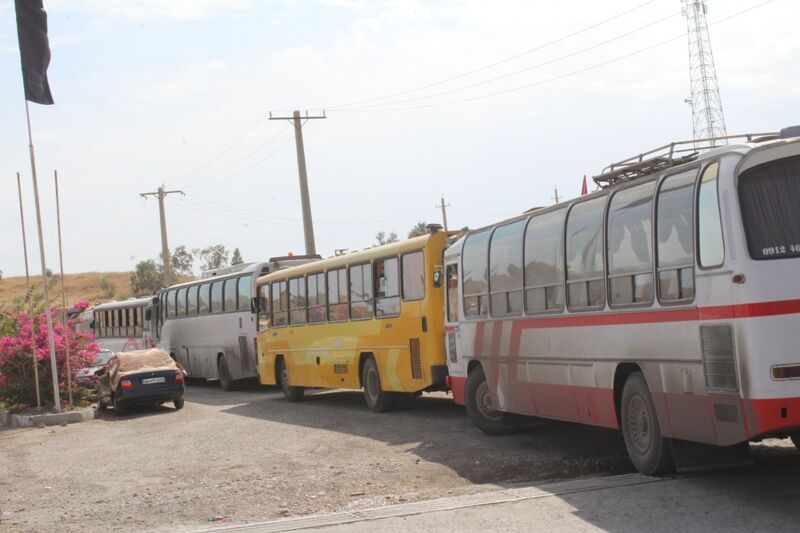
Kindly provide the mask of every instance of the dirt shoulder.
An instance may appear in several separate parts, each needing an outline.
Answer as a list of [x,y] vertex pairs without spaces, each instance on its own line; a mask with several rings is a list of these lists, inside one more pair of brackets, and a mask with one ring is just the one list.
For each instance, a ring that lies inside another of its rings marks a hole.
[[134,412],[118,419],[109,413],[96,420],[64,427],[0,431],[0,530],[11,531],[141,530],[171,526],[205,526],[215,523],[243,523],[281,517],[369,507],[486,490],[497,485],[632,471],[621,438],[615,431],[551,422],[507,437],[489,437],[476,430],[463,411],[443,395],[419,398],[409,409],[378,415],[368,411],[359,392],[330,392],[313,394],[301,403],[289,404],[272,388],[223,393],[210,384],[188,387],[186,408],[177,412],[169,406]]

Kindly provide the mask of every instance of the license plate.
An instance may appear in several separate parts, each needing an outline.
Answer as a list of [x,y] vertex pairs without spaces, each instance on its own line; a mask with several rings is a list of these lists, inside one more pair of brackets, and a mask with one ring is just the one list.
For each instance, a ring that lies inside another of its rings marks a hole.
[[154,377],[150,378],[145,378],[140,381],[144,385],[159,383],[164,383],[165,381],[165,377]]

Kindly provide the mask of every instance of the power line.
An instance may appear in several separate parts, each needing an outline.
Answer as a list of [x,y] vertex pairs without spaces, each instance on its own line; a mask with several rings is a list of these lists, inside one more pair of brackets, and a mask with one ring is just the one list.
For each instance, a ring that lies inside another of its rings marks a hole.
[[[570,53],[521,69],[463,86],[427,95],[423,95],[411,98],[384,103],[357,109],[361,110],[366,109],[377,109],[388,106],[434,98],[466,90],[504,79],[523,73],[527,72],[565,60],[589,52],[593,51],[600,47],[619,40],[677,16],[683,12],[679,10],[659,19],[609,39],[591,45]],[[352,109],[339,109],[343,112],[349,111]]]
[[264,121],[268,118],[265,114],[254,124],[243,133],[231,144],[194,171],[187,174],[170,184],[172,186],[179,183],[203,170],[216,161],[236,145]]
[[442,80],[379,97],[336,106],[327,106],[326,109],[333,110],[339,110],[344,107],[352,107],[396,97],[441,85],[494,67],[503,64],[548,47],[596,28],[642,8],[654,2],[656,0],[650,0],[639,5],[603,20],[566,35],[503,59],[466,72],[452,76]]
[[[425,109],[475,101],[511,93],[539,86],[603,67],[643,53],[686,37],[686,32],[657,43],[620,56],[557,76],[520,86],[466,98],[422,105],[379,109],[363,108],[343,109],[338,112],[387,112]],[[710,27],[725,22],[771,3],[776,0],[767,0],[761,3],[709,24]]]
[[196,191],[209,189],[228,182],[237,177],[257,167],[276,154],[289,144],[292,140],[292,137],[289,137],[275,149],[262,158],[258,160],[251,165],[224,178],[218,181],[201,186],[196,186],[188,187],[187,190]]

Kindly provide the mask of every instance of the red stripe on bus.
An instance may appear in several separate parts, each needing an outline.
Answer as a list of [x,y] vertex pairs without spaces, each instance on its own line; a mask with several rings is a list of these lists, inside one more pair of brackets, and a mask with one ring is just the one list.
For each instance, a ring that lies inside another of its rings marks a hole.
[[571,327],[617,325],[727,319],[742,318],[749,318],[800,313],[800,299],[764,302],[721,306],[716,306],[682,309],[665,309],[631,312],[603,313],[533,318],[528,318],[515,321],[519,329]]
[[451,389],[452,394],[454,403],[460,405],[464,405],[465,389],[467,378],[465,377],[454,376],[450,375],[452,376],[448,376],[449,385]]
[[485,328],[486,321],[477,323],[476,328],[475,337],[474,352],[473,350],[474,355],[482,354],[482,345]]
[[791,430],[800,432],[800,398],[793,398],[763,399],[745,399],[751,408],[752,412],[755,417],[755,426],[750,429],[754,432],[748,436],[753,437],[767,433],[785,430]]

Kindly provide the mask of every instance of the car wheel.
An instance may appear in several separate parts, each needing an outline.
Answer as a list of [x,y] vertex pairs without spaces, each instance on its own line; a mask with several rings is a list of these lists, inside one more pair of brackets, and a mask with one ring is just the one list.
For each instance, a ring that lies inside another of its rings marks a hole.
[[373,357],[368,357],[364,365],[362,372],[362,385],[366,402],[371,411],[376,412],[386,412],[393,409],[396,401],[396,394],[392,392],[388,392],[382,389],[380,377],[377,364]]
[[623,390],[621,405],[621,419],[622,431],[627,451],[632,462],[638,471],[646,475],[661,475],[673,471],[674,466],[669,439],[662,436],[655,409],[646,381],[641,372],[635,372],[627,378]]
[[508,430],[503,422],[503,415],[501,411],[496,410],[491,395],[484,371],[481,366],[476,366],[469,374],[465,388],[465,406],[468,414],[473,423],[482,431],[491,435],[504,435]]
[[184,406],[184,399],[185,398],[181,397],[179,398],[175,398],[173,401],[174,406],[176,410],[181,410]]
[[120,416],[124,415],[127,411],[126,407],[122,406],[118,398],[115,394],[112,401],[113,401],[114,412],[115,416]]
[[235,382],[231,378],[230,373],[228,369],[227,363],[224,356],[221,356],[218,361],[218,373],[219,383],[221,390],[226,391],[230,391],[234,389]]
[[276,377],[279,381],[280,387],[286,400],[290,402],[298,402],[302,400],[304,396],[304,387],[291,386],[289,377],[288,370],[283,359],[282,358],[278,360],[276,370]]

